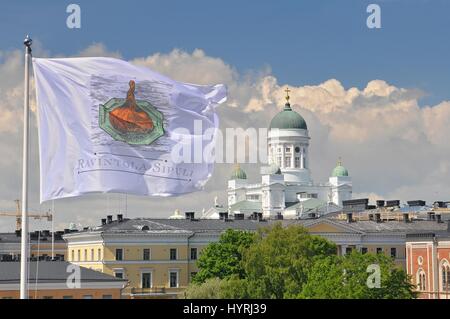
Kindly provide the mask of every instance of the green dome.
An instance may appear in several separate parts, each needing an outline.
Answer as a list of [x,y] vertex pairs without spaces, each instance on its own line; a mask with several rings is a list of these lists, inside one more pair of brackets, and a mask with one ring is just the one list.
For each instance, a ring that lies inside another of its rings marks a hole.
[[286,103],[284,110],[277,114],[272,120],[270,124],[270,129],[302,129],[307,130],[307,125],[303,117],[298,113],[292,110],[289,103]]
[[244,170],[241,169],[239,165],[237,165],[232,173],[230,177],[230,180],[237,179],[247,179],[247,176]]
[[338,164],[334,169],[332,173],[332,177],[338,177],[349,176],[348,170],[343,166],[342,167],[341,163],[338,163]]

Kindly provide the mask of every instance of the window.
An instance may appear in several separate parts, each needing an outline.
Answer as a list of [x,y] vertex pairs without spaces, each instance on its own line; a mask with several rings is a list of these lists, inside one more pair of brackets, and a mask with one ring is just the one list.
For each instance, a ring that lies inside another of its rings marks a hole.
[[141,282],[142,288],[151,288],[152,286],[152,282],[151,273],[149,272],[145,273],[142,273],[141,278]]
[[284,166],[286,167],[290,167],[291,165],[291,158],[290,156],[286,156],[285,159],[285,160]]
[[441,267],[441,273],[442,291],[449,291],[450,285],[450,266],[448,263],[444,263]]
[[93,299],[93,296],[91,295],[83,295],[83,298],[81,299]]
[[84,261],[87,261],[88,259],[88,253],[86,248],[84,251]]
[[278,153],[281,153],[281,148],[278,148]]
[[112,295],[104,295],[103,294],[102,299],[112,299]]
[[300,168],[300,157],[295,157],[295,168]]
[[390,249],[390,254],[392,258],[396,258],[397,256],[397,251],[395,247],[394,247]]
[[150,260],[150,249],[143,249],[143,260]]
[[43,299],[53,299],[53,296],[43,296]]
[[123,260],[123,249],[116,249],[116,254],[115,252],[116,260],[120,261]]
[[77,252],[77,260],[80,261],[81,261],[81,252],[79,249]]
[[74,255],[74,250],[71,250],[71,261],[74,261],[75,260]]
[[298,147],[295,147],[295,152],[298,153],[300,152],[300,147],[296,146]]
[[176,260],[177,258],[177,249],[173,248],[171,249],[170,250],[170,260]]
[[281,158],[280,156],[278,157],[277,158],[277,165],[281,167],[281,161],[282,163]]
[[64,298],[62,299],[73,299],[73,296],[67,295],[62,297]]
[[376,253],[378,254],[382,254],[383,252],[383,248],[378,247],[377,249],[376,247]]
[[192,260],[196,260],[197,258],[197,248],[191,248],[190,253],[190,259]]
[[124,276],[123,271],[115,271],[114,274],[115,277],[120,279],[124,279]]
[[101,258],[102,260],[101,255],[101,249],[99,248],[97,252],[97,258],[100,262]]
[[169,274],[169,284],[170,288],[178,288],[178,272],[174,271],[171,271]]
[[425,291],[426,289],[426,279],[425,272],[421,269],[419,269],[416,276],[417,289],[420,291]]
[[364,254],[366,254],[368,252],[368,248],[366,247],[362,247],[361,249],[361,253]]
[[251,200],[258,201],[259,199],[259,195],[251,194],[249,195],[247,195],[247,200]]
[[94,249],[91,249],[91,258],[90,256],[91,261],[94,261]]
[[350,254],[352,251],[353,250],[352,247],[346,247],[345,253],[348,254]]
[[286,147],[285,150],[285,152],[290,153],[291,152],[291,148],[290,147]]

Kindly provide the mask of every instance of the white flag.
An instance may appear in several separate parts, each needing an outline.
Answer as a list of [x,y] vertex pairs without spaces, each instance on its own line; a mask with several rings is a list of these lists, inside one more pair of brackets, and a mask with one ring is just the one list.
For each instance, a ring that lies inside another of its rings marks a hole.
[[[94,192],[110,192],[158,196],[171,196],[201,190],[212,174],[213,161],[198,160],[198,153],[205,149],[214,149],[214,141],[219,122],[214,107],[226,100],[226,89],[224,85],[202,86],[177,82],[150,70],[113,58],[80,58],[46,59],[34,58],[33,63],[37,92],[40,163],[40,202],[52,199],[71,197]],[[173,159],[173,151],[181,144],[197,145],[192,154],[182,155],[191,158],[196,157],[197,161]],[[214,133],[205,135],[206,131]]]

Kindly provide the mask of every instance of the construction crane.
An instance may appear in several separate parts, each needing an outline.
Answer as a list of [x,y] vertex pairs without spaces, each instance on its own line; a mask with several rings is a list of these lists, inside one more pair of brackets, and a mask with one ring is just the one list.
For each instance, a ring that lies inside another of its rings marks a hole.
[[[7,217],[12,216],[16,217],[16,231],[21,230],[22,226],[22,220],[21,211],[20,200],[15,200],[16,204],[17,210],[16,212],[0,212],[0,216],[4,216]],[[28,217],[30,217],[35,219],[39,219],[46,218],[48,222],[49,221],[52,221],[53,216],[50,212],[42,213],[43,214],[36,213],[32,213],[28,212]]]

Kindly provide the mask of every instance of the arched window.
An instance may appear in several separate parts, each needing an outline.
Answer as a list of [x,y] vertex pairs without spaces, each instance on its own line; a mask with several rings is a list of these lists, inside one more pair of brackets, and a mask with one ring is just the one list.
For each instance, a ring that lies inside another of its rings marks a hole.
[[441,291],[450,291],[450,264],[447,262],[449,261],[444,260],[441,265]]
[[420,291],[425,291],[426,289],[426,276],[425,272],[421,269],[419,269],[416,275],[416,277],[417,289]]

